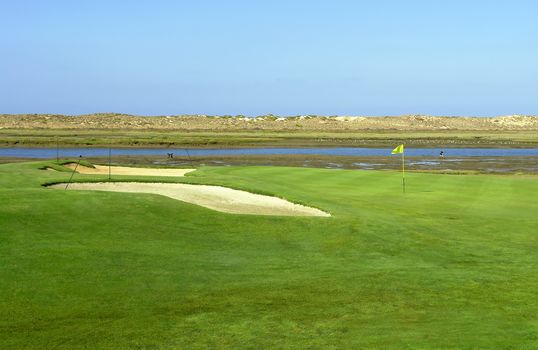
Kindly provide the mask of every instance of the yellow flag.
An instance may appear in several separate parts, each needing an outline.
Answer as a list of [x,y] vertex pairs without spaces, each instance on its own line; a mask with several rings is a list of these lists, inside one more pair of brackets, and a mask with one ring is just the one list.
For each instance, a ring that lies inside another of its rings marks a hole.
[[398,146],[390,153],[395,154],[399,154],[404,153],[404,145],[402,144]]

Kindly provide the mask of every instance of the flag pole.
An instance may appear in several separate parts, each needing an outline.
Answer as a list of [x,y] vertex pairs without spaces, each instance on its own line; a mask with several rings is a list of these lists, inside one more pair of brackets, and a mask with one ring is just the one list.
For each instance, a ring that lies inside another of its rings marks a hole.
[[404,144],[402,144],[393,149],[391,153],[392,154],[401,154],[402,158],[402,188],[404,194],[406,192],[405,187],[405,157],[404,152],[405,154],[405,148]]
[[111,148],[109,145],[108,166],[109,164],[108,169],[108,179],[111,180]]
[[402,151],[402,179],[403,193],[405,193],[405,162],[404,151]]

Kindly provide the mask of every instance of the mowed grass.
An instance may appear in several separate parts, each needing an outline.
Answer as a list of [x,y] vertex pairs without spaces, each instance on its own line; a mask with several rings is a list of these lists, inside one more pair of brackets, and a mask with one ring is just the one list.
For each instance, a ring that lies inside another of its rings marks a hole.
[[[0,165],[0,349],[362,349],[538,349],[538,176],[518,176],[407,174],[407,194],[401,193],[401,174],[390,171],[349,171],[271,167],[225,167],[205,168],[176,181],[224,185],[279,196],[331,212],[331,218],[312,218],[229,215],[156,195],[42,189],[42,183],[68,180],[70,173],[37,170],[47,162]],[[96,176],[75,175],[75,180],[98,180]]]

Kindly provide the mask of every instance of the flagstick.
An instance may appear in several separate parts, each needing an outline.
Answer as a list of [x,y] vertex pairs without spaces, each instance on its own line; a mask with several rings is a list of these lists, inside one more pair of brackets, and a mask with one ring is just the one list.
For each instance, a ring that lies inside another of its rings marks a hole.
[[407,192],[405,190],[405,161],[404,152],[402,152],[402,177],[403,193]]
[[79,159],[75,167],[72,172],[69,180],[65,187],[65,190],[67,190],[78,167],[81,161],[82,157],[82,155],[79,155]]
[[108,178],[110,181],[111,177],[111,147],[109,147],[109,154],[108,161],[109,165],[108,169],[109,171]]

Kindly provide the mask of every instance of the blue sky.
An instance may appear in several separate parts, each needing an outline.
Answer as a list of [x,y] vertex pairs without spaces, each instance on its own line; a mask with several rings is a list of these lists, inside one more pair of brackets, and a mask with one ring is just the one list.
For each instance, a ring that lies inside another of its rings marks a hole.
[[315,114],[332,115],[398,115],[402,114],[475,115],[538,114],[538,1],[433,1],[359,1],[202,0],[196,1],[120,1],[0,0],[0,113],[48,113],[79,114],[97,112],[118,112],[149,115],[178,114],[234,114],[257,115],[271,113],[281,115]]

